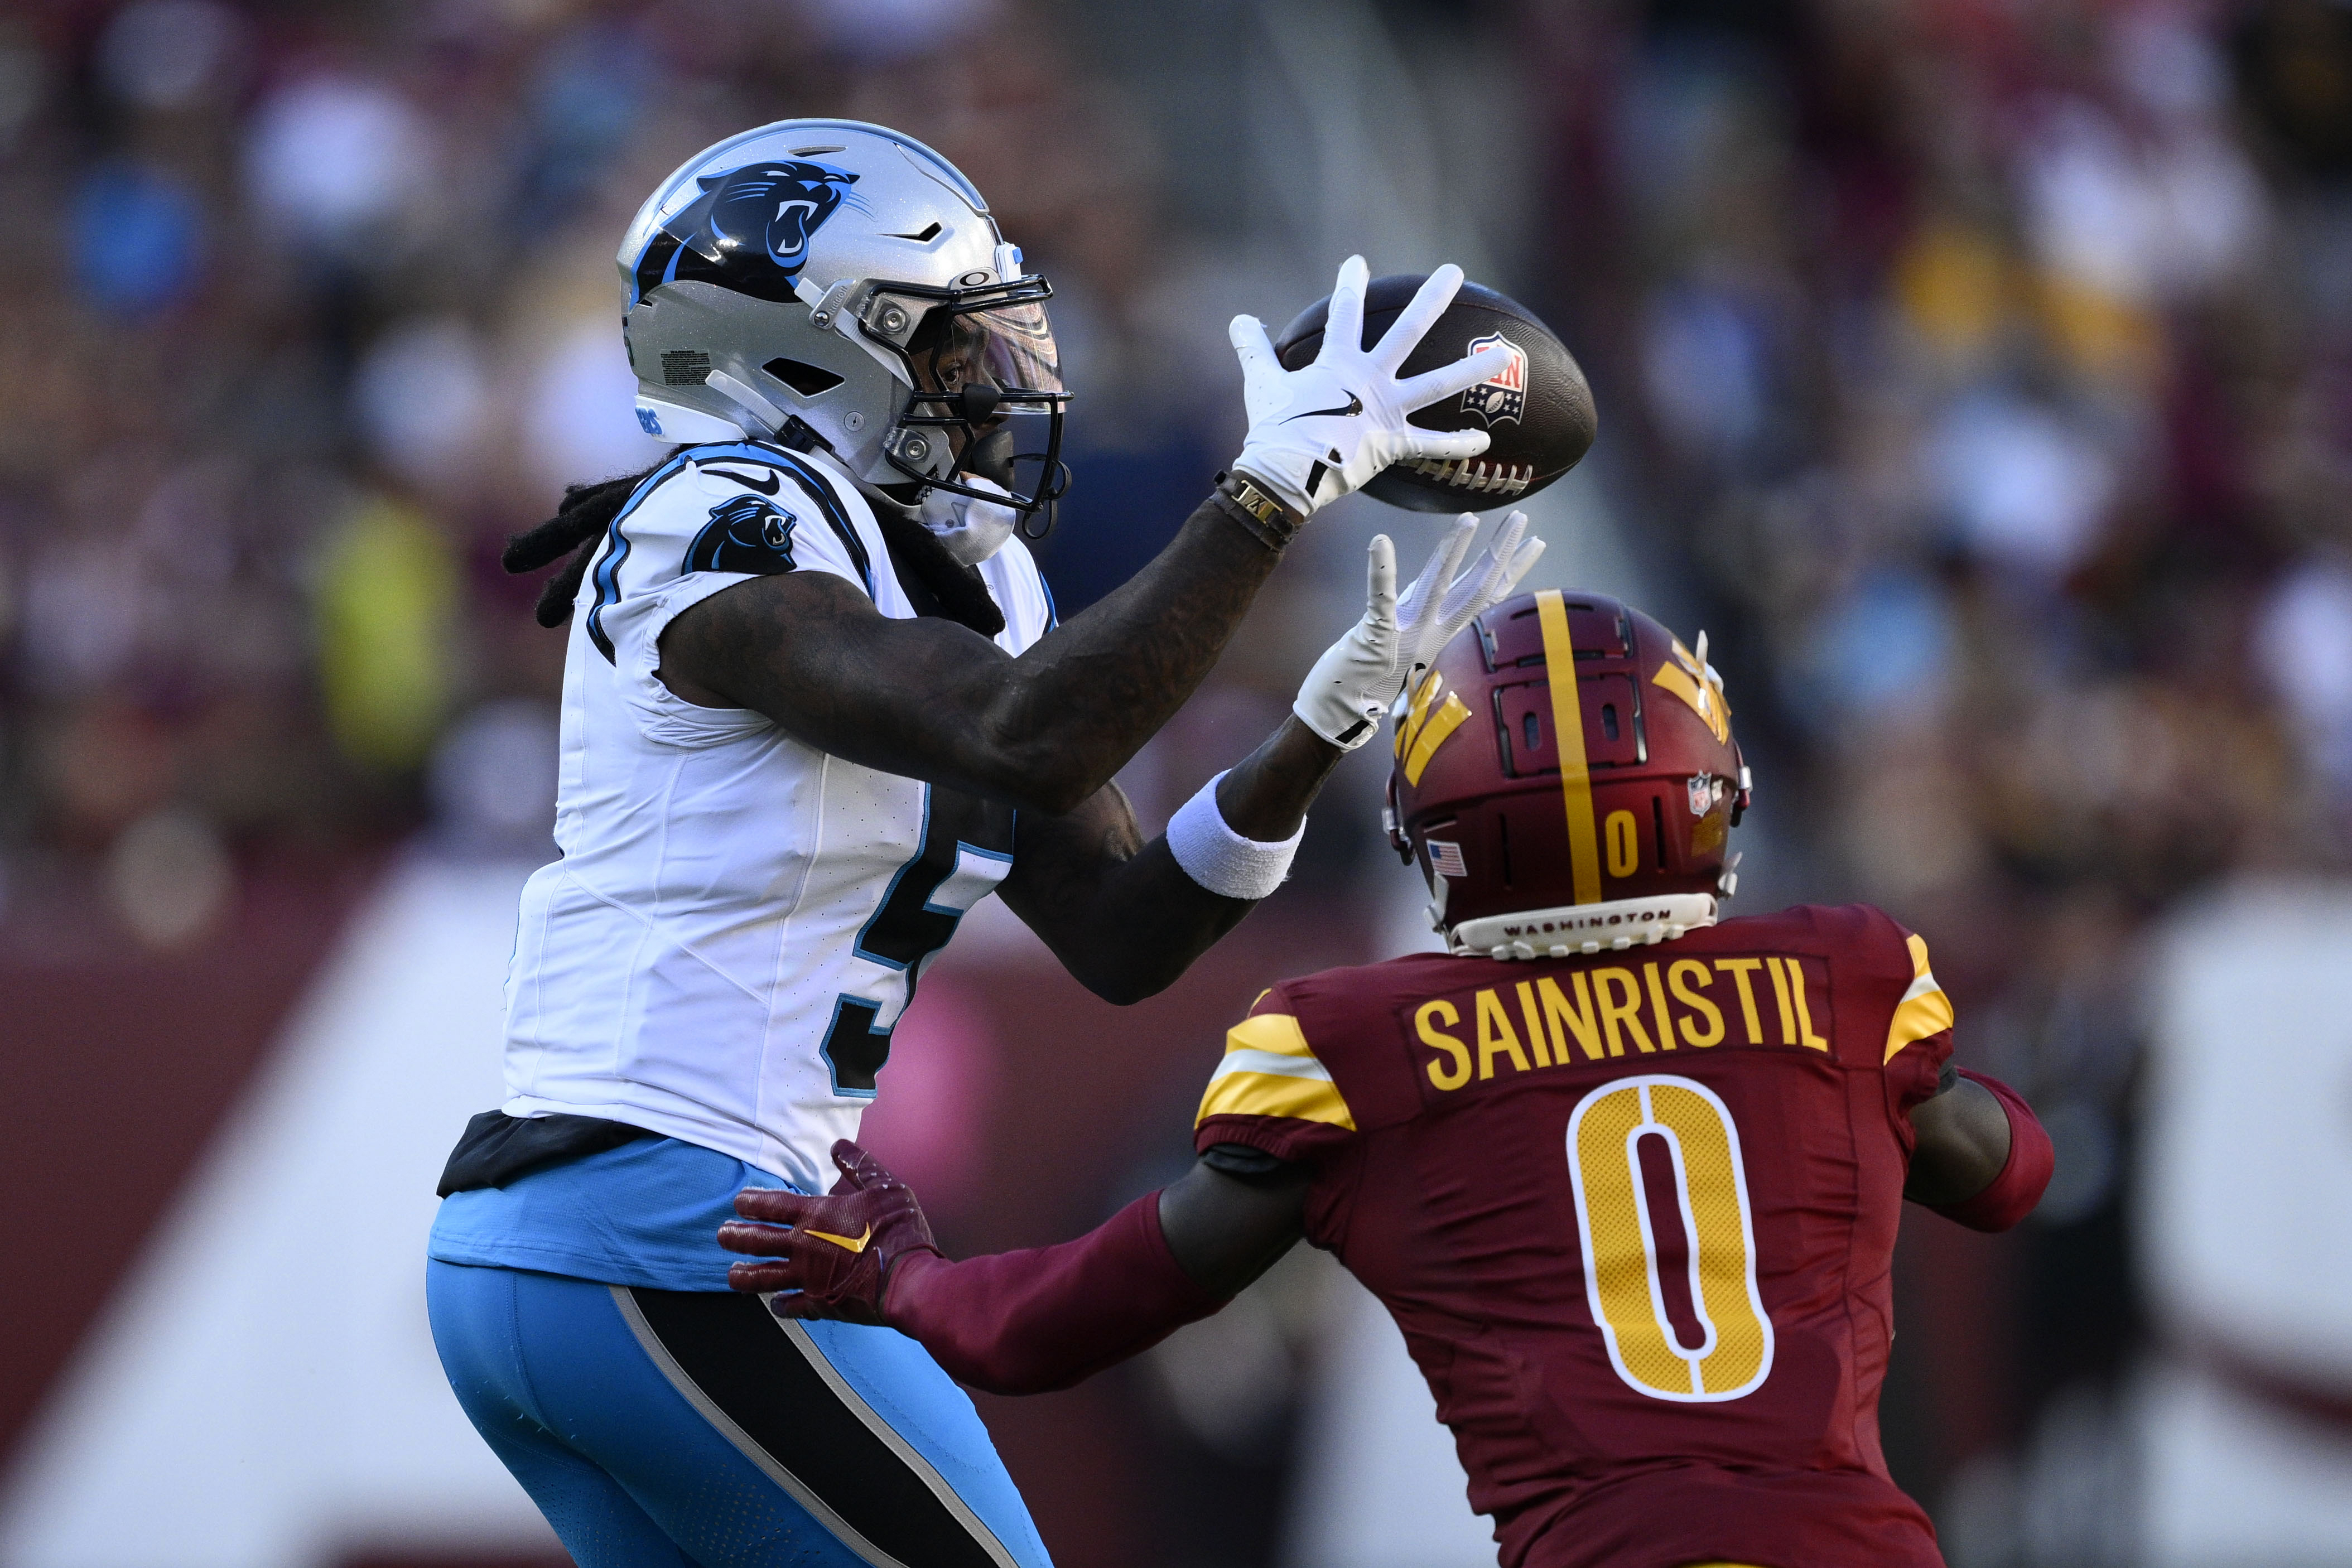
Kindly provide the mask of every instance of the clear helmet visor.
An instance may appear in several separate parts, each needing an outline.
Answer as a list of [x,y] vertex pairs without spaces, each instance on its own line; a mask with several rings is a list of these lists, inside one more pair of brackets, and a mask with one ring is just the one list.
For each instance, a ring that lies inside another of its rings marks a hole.
[[[1054,332],[1043,299],[1024,299],[992,303],[948,301],[886,292],[877,295],[867,315],[886,341],[897,338],[921,390],[951,392],[966,385],[985,384],[1008,392],[1065,392]],[[897,321],[908,322],[902,337],[889,329]]]
[[[859,330],[897,351],[914,390],[884,444],[883,456],[896,473],[950,494],[992,502],[1003,500],[1024,514],[1024,536],[1040,539],[1051,527],[1054,503],[1067,489],[1068,471],[1059,459],[1066,391],[1059,366],[1059,353],[1045,304],[1052,290],[1044,278],[1034,277],[964,289],[931,289],[896,285],[876,290],[857,314]],[[966,482],[970,476],[989,481],[985,491]]]
[[956,336],[972,341],[974,362],[981,374],[998,388],[1046,392],[1066,392],[1059,370],[1058,350],[1044,302],[1026,302],[995,307],[958,316]]

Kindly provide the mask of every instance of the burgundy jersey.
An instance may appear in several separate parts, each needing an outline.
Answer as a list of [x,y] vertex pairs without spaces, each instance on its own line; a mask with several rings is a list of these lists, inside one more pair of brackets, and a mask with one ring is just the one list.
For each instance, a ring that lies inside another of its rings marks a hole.
[[1234,1030],[1202,1105],[1195,1145],[1240,1144],[1315,1166],[1307,1237],[1338,1255],[1396,1319],[1456,1441],[1475,1511],[1494,1516],[1503,1568],[1656,1568],[1715,1559],[1784,1567],[1941,1564],[1930,1522],[1886,1474],[1875,1415],[1893,1327],[1890,1270],[1912,1140],[1907,1111],[1933,1092],[1949,1048],[1950,1006],[1929,972],[1925,944],[1875,908],[1850,905],[1731,920],[1666,944],[1589,957],[1517,963],[1428,954],[1291,980],[1269,990]]

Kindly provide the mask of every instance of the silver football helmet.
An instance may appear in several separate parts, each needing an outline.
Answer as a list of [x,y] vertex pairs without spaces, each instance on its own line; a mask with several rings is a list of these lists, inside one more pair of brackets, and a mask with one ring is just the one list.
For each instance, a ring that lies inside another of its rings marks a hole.
[[[697,154],[668,177],[638,212],[619,249],[625,342],[638,380],[637,417],[647,434],[679,444],[753,438],[823,444],[862,480],[919,502],[928,488],[1013,507],[1042,536],[1067,478],[1059,457],[1066,392],[1045,305],[1052,287],[1043,277],[1023,274],[1021,249],[1003,241],[982,195],[944,157],[911,138],[877,125],[837,120],[790,120],[742,132]],[[1008,414],[1043,416],[1043,451],[1015,455]],[[1036,464],[1033,484],[1016,483],[1015,464]]]

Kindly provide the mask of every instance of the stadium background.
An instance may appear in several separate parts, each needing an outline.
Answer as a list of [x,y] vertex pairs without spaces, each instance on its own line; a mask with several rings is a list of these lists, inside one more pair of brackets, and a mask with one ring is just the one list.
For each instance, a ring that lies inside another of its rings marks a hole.
[[[1537,506],[1548,580],[1626,593],[1716,649],[1759,779],[1739,905],[1870,898],[1927,935],[1960,1015],[1959,1056],[2026,1088],[2057,1139],[2060,1174],[2034,1222],[2006,1239],[1908,1226],[1886,1437],[1896,1476],[1931,1506],[1956,1565],[2352,1563],[2352,1149],[2347,808],[2352,798],[2352,10],[2336,1],[1814,0],[1561,4],[979,0],[423,0],[378,5],[17,0],[0,31],[0,1064],[6,1332],[0,1366],[0,1561],[32,1568],[541,1563],[554,1545],[456,1415],[424,1342],[417,1260],[437,1163],[466,1113],[495,1102],[496,993],[520,875],[545,852],[561,642],[495,555],[570,482],[641,465],[614,318],[614,240],[659,175],[719,135],[782,115],[850,115],[905,128],[961,163],[1057,289],[1077,485],[1043,560],[1066,614],[1150,557],[1240,437],[1228,314],[1286,320],[1357,248],[1382,273],[1454,260],[1544,313],[1588,367],[1603,416],[1593,457]],[[1060,1561],[1073,1568],[1446,1568],[1489,1560],[1393,1336],[1321,1260],[1305,1258],[1148,1360],[1072,1394],[983,1406]],[[970,921],[902,1029],[872,1140],[920,1184],[951,1247],[993,1249],[1066,1235],[1181,1166],[1190,1109],[1228,1019],[1271,975],[1421,946],[1415,884],[1380,848],[1370,751],[1326,800],[1292,884],[1166,997],[1122,1012],[1086,998],[993,904]],[[1429,523],[1359,500],[1318,521],[1213,681],[1124,776],[1149,828],[1277,716],[1307,658],[1355,614],[1362,538],[1386,527],[1412,559]]]

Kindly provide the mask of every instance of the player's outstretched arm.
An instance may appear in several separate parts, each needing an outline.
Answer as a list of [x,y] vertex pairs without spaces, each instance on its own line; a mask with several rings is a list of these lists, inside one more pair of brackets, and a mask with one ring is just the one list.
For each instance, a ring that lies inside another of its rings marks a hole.
[[1359,256],[1342,267],[1321,354],[1300,371],[1283,370],[1255,321],[1236,318],[1234,331],[1251,423],[1235,474],[1250,483],[1202,503],[1160,555],[1128,582],[1014,659],[976,633],[940,619],[888,620],[850,585],[815,571],[761,577],[722,591],[681,613],[663,633],[661,675],[688,701],[760,711],[803,741],[850,760],[1051,812],[1070,812],[1097,792],[1198,686],[1305,517],[1402,458],[1474,456],[1487,442],[1484,432],[1433,433],[1410,424],[1410,413],[1482,381],[1505,352],[1498,348],[1412,377],[1400,377],[1402,363],[1459,288],[1460,269],[1441,267],[1372,350],[1361,348],[1360,323],[1367,269]]
[[1007,904],[1040,935],[1075,977],[1105,999],[1124,1005],[1160,992],[1280,883],[1298,841],[1307,811],[1341,755],[1376,736],[1380,716],[1472,617],[1510,593],[1544,550],[1542,541],[1526,538],[1527,517],[1515,511],[1499,526],[1491,547],[1468,570],[1455,574],[1478,527],[1475,515],[1462,515],[1404,595],[1397,594],[1394,550],[1385,535],[1372,540],[1368,554],[1366,613],[1311,670],[1288,718],[1250,757],[1211,783],[1171,821],[1167,833],[1145,845],[1124,794],[1109,786],[1074,812],[1023,817],[1013,871],[1000,889]]
[[1916,1143],[1905,1191],[1906,1197],[1979,1230],[2008,1229],[2030,1213],[2046,1186],[2054,1166],[2049,1136],[2021,1096],[1999,1081],[1964,1069],[1948,1070],[1948,1081],[1938,1092],[1910,1111]]
[[735,1200],[740,1219],[719,1228],[721,1245],[758,1260],[733,1264],[729,1281],[738,1291],[777,1293],[769,1305],[782,1318],[824,1317],[892,1326],[919,1341],[958,1381],[998,1394],[1034,1393],[1066,1387],[1159,1342],[1181,1324],[1212,1314],[1301,1237],[1307,1176],[1299,1167],[1244,1161],[1256,1174],[1235,1176],[1202,1165],[1167,1189],[1139,1199],[1088,1236],[1060,1245],[949,1262],[940,1252],[912,1192],[856,1145],[843,1140],[832,1151],[843,1178],[826,1197],[811,1197],[778,1189],[749,1189]]

